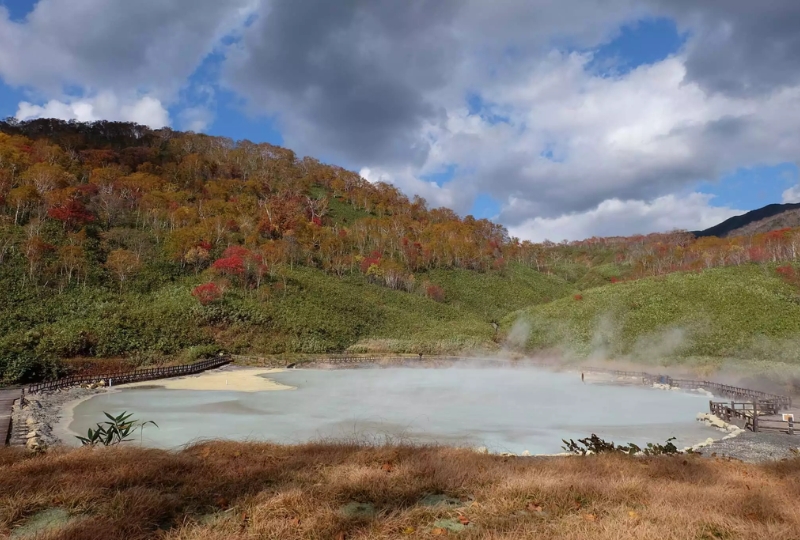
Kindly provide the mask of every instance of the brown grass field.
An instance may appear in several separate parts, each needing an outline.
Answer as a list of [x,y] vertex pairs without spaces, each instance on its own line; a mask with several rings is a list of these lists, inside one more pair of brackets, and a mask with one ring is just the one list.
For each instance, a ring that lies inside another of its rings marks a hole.
[[[19,535],[44,510],[59,508],[64,516],[57,526],[35,536],[43,539],[160,538],[176,540],[244,538],[293,539],[344,539],[456,537],[466,539],[694,539],[800,539],[800,458],[758,466],[720,459],[695,456],[636,458],[615,455],[547,458],[508,458],[443,447],[365,446],[342,444],[311,444],[291,447],[257,443],[208,442],[175,452],[135,447],[58,450],[35,456],[11,449],[0,449],[0,536]],[[460,501],[431,506],[431,495],[443,494]],[[348,503],[367,503],[373,505],[359,510]]]

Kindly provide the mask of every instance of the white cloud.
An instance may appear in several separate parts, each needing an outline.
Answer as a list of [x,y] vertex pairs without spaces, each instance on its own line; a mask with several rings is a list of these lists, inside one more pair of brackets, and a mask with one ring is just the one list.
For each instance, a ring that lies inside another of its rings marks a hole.
[[253,0],[232,0],[224,3],[213,0],[140,0],[133,2],[125,0],[39,0],[23,21],[12,21],[5,10],[0,10],[0,74],[8,84],[36,87],[53,97],[60,94],[63,85],[75,85],[95,91],[104,90],[129,91],[135,88],[162,99],[175,93],[206,55],[212,51],[222,36],[240,27],[253,8]]
[[[175,117],[180,128],[202,131],[213,121],[214,95],[196,84],[186,87],[189,76],[212,50],[226,52],[221,81],[245,97],[251,110],[274,114],[287,144],[300,153],[320,155],[361,171],[371,181],[389,181],[406,192],[465,213],[478,193],[487,192],[503,206],[498,219],[512,229],[538,235],[570,229],[570,236],[677,226],[699,228],[733,209],[715,209],[701,195],[679,196],[699,180],[713,180],[737,168],[794,161],[800,153],[800,120],[786,111],[800,110],[799,74],[785,72],[793,58],[796,9],[776,2],[767,9],[744,0],[704,2],[669,0],[548,1],[412,0],[401,5],[353,2],[336,7],[324,0],[139,0],[39,0],[25,20],[12,21],[0,7],[0,75],[8,83],[34,89],[38,98],[19,104],[18,118],[126,119],[155,126],[170,122],[166,109],[190,101]],[[600,77],[586,68],[592,53],[564,53],[577,47],[585,52],[611,39],[623,24],[657,12],[674,16],[691,37],[685,47],[673,56],[622,75]],[[457,175],[442,187],[423,178],[455,163]],[[764,44],[785,44],[775,66],[764,66]],[[478,94],[487,105],[482,116],[469,114],[465,95]],[[703,52],[722,24],[729,26],[735,36]],[[233,32],[243,37],[224,49],[219,40]],[[76,84],[82,92],[77,98],[64,98],[64,89]],[[785,191],[784,200],[800,200],[800,186]],[[686,205],[670,218],[665,209],[673,203]],[[725,48],[734,46],[742,55],[723,58]],[[249,26],[243,22],[256,11],[260,16]],[[741,72],[743,85],[730,84]],[[727,65],[712,70],[717,58]]]
[[[499,220],[522,238],[574,239],[584,236],[649,232],[674,228],[702,229],[735,214],[738,210],[714,207],[707,195],[675,196],[701,179],[715,179],[739,167],[781,163],[800,155],[800,135],[796,119],[784,111],[800,108],[800,88],[788,88],[772,94],[743,98],[707,94],[695,84],[685,81],[684,59],[677,55],[619,77],[599,77],[585,70],[589,55],[553,53],[538,62],[529,62],[525,70],[509,65],[508,72],[498,69],[481,86],[483,100],[490,104],[483,117],[470,114],[458,93],[439,96],[447,117],[443,124],[427,123],[418,137],[431,143],[427,161],[421,167],[372,167],[407,193],[418,193],[464,212],[478,192],[487,192],[503,205]],[[441,187],[419,179],[450,164],[458,164],[455,179]]]
[[651,201],[611,199],[602,202],[596,208],[583,212],[566,214],[555,218],[546,218],[536,217],[525,220],[520,224],[509,229],[510,234],[519,238],[540,242],[546,240],[558,242],[562,240],[575,240],[598,236],[623,236],[675,230],[701,230],[712,226],[733,216],[742,214],[746,211],[722,207],[710,207],[711,195],[694,192],[684,196],[668,195],[657,198]]
[[455,186],[449,183],[439,186],[437,183],[420,179],[412,168],[407,168],[403,170],[394,170],[390,172],[380,168],[362,168],[358,174],[372,184],[380,182],[391,184],[395,186],[403,192],[410,195],[418,195],[426,199],[431,207],[444,206],[463,213],[469,208],[476,194],[475,190],[469,186]]
[[800,132],[795,119],[784,112],[800,107],[800,87],[748,99],[706,94],[693,83],[685,83],[682,57],[672,57],[654,65],[643,66],[622,77],[597,77],[585,70],[586,55],[553,53],[516,81],[501,74],[483,88],[484,99],[493,104],[491,112],[508,120],[497,124],[468,114],[463,104],[449,103],[447,125],[437,133],[426,168],[445,163],[457,163],[460,170],[472,171],[460,181],[471,182],[501,201],[517,201],[506,205],[500,218],[512,225],[531,213],[552,218],[567,212],[587,210],[610,198],[647,200],[679,190],[699,180],[714,179],[739,167],[778,163],[794,159],[800,152]]
[[800,203],[800,184],[798,184],[789,188],[782,193],[782,203]]
[[187,107],[181,110],[179,116],[180,128],[186,130],[199,133],[204,131],[214,122],[214,113],[208,106],[198,106],[196,107]]
[[168,112],[159,100],[150,96],[146,96],[124,100],[119,99],[116,95],[110,92],[104,92],[89,98],[77,98],[69,100],[51,100],[42,105],[37,105],[27,102],[20,102],[16,116],[18,120],[26,120],[40,118],[56,118],[66,120],[74,120],[85,122],[100,120],[127,121],[158,128],[169,125],[170,121]]
[[[232,0],[224,3],[213,0],[136,0],[39,0],[23,20],[11,20],[7,11],[0,5],[0,76],[7,84],[31,89],[38,103],[20,102],[17,116],[21,118],[51,117],[82,120],[104,119],[133,121],[153,126],[161,126],[170,123],[165,107],[179,103],[178,95],[188,78],[206,56],[218,46],[223,36],[240,30],[260,0]],[[203,123],[200,112],[191,110],[183,116],[193,116],[187,125],[195,129]],[[78,88],[77,97],[64,98],[65,88],[73,95]]]

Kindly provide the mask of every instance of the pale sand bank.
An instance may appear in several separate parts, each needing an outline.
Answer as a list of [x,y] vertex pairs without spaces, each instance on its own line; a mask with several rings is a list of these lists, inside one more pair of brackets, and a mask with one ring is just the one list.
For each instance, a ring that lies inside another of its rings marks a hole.
[[225,369],[202,372],[197,375],[192,375],[183,377],[133,383],[115,386],[117,388],[151,387],[155,386],[167,389],[184,390],[237,391],[242,392],[253,392],[287,390],[292,390],[296,388],[272,380],[263,376],[274,373],[280,373],[286,370],[280,369],[248,368]]

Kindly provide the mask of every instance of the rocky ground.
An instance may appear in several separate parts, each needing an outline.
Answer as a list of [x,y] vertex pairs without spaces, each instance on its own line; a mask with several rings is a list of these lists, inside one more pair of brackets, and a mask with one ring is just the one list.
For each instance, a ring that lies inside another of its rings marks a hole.
[[53,429],[63,417],[64,407],[67,403],[107,391],[105,388],[91,388],[75,387],[72,388],[28,395],[24,397],[22,403],[17,402],[14,407],[12,415],[13,435],[11,445],[24,445],[31,450],[38,450],[61,443]]
[[723,456],[738,459],[746,462],[755,463],[800,456],[800,435],[789,435],[781,433],[754,433],[747,431],[734,438],[726,440],[720,440],[703,449],[703,454],[712,457],[719,457]]

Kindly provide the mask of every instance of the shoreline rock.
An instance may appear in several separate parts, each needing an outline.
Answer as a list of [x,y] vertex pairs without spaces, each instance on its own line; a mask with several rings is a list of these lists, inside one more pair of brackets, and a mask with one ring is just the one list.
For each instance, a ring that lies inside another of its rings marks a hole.
[[[105,387],[86,388],[80,387],[71,388],[39,393],[25,396],[16,402],[12,411],[12,423],[15,432],[19,433],[16,438],[12,437],[11,444],[15,446],[23,446],[32,451],[42,451],[48,447],[66,443],[54,432],[64,414],[66,404],[108,391]],[[26,432],[19,431],[24,426]]]

